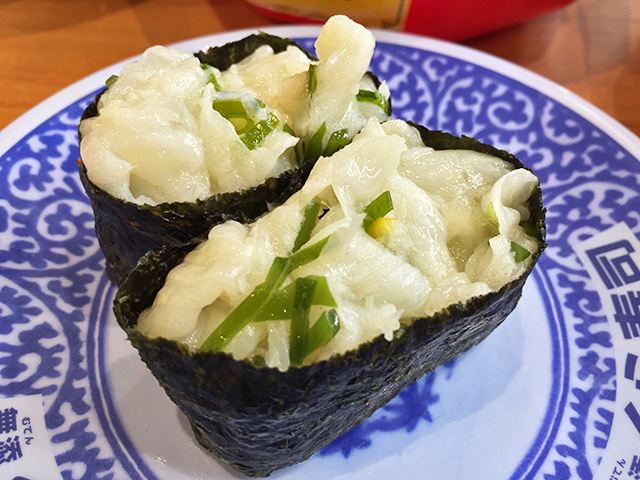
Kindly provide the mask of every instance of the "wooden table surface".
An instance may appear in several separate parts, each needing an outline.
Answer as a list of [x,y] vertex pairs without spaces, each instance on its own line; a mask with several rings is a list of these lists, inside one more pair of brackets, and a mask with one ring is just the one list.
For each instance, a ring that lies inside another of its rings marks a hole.
[[[66,86],[96,71],[141,52],[151,45],[165,44],[235,29],[272,25],[277,23],[256,12],[241,0],[0,0],[0,130],[40,102]],[[578,0],[564,8],[521,24],[461,42],[466,45],[497,56],[534,71],[571,90],[615,118],[640,137],[640,0]]]

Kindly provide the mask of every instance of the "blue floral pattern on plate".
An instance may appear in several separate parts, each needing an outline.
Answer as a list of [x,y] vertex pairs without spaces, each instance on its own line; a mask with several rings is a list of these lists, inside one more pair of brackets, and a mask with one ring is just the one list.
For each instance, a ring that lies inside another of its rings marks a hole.
[[[592,123],[550,97],[503,74],[436,51],[390,43],[378,43],[371,69],[391,87],[395,116],[459,135],[468,135],[514,153],[540,176],[548,217],[548,247],[532,278],[541,294],[540,315],[546,319],[552,341],[549,376],[551,392],[536,434],[509,478],[591,479],[608,441],[613,414],[615,367],[613,348],[600,301],[570,245],[623,220],[637,233],[640,207],[640,166],[637,159]],[[114,292],[104,275],[104,261],[94,235],[92,210],[77,177],[77,126],[81,113],[96,93],[92,92],[35,127],[31,133],[16,141],[0,160],[0,396],[42,394],[45,400],[45,418],[56,461],[65,479],[158,478],[128,437],[127,426],[121,422],[110,392],[105,356],[105,323],[114,321],[109,307]],[[318,454],[319,461],[349,460],[358,452],[365,452],[393,431],[404,435],[439,427],[443,396],[460,374],[459,358],[418,381],[372,417]],[[305,37],[300,42],[309,49],[314,41]]]

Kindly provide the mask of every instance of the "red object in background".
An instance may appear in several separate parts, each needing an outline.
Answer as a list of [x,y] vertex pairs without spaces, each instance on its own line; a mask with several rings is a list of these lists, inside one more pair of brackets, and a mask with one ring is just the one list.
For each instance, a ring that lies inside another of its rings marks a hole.
[[[376,27],[387,26],[392,29],[421,34],[448,40],[459,41],[527,20],[531,18],[551,12],[569,4],[574,0],[440,0],[397,0],[398,16],[397,22],[374,22],[359,18],[352,10],[343,12],[366,27]],[[297,13],[304,7],[297,7],[305,2],[301,0],[295,6],[287,5],[287,0],[273,1],[249,0],[250,4],[265,15],[278,20],[295,23],[323,23],[331,15],[342,13],[339,2],[327,2],[326,8],[319,8],[307,15]],[[370,0],[371,7],[375,7],[376,0]],[[346,0],[345,7],[354,5]],[[306,9],[313,8],[307,5]]]

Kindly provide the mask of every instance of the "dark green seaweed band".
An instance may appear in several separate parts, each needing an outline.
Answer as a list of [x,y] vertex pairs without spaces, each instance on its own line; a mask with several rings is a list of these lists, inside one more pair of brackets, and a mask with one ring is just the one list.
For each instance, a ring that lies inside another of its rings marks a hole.
[[[225,353],[191,353],[181,344],[161,338],[151,339],[136,331],[139,314],[152,303],[167,274],[195,245],[185,245],[148,253],[131,273],[117,292],[114,309],[118,321],[143,359],[170,397],[187,416],[199,442],[234,467],[250,476],[266,476],[276,470],[302,461],[366,419],[416,380],[479,343],[501,323],[516,306],[527,278],[545,246],[545,214],[539,187],[529,200],[528,205],[540,246],[531,258],[531,263],[525,274],[495,292],[453,305],[429,317],[416,318],[405,328],[396,332],[392,341],[388,341],[381,335],[357,349],[308,366],[290,368],[286,372],[252,365],[250,361],[237,361]],[[501,157],[521,169],[523,165],[512,155],[476,141],[418,127],[426,144],[437,149],[460,148],[471,149]]]
[[167,245],[177,245],[195,239],[202,239],[214,225],[229,220],[235,220],[245,223],[252,221],[267,211],[271,203],[277,204],[301,187],[309,173],[311,165],[292,171],[286,172],[276,178],[271,178],[259,185],[243,191],[215,195],[196,202],[175,202],[156,205],[139,205],[116,198],[98,187],[89,180],[85,166],[80,166],[80,177],[86,192],[91,201],[95,219],[95,228],[100,247],[106,259],[106,275],[115,285],[120,285],[127,274],[144,254],[151,250],[157,250]]
[[318,59],[311,55],[293,40],[269,34],[264,32],[259,33],[250,35],[237,41],[231,42],[221,46],[211,47],[206,50],[196,53],[195,56],[204,64],[210,65],[222,71],[228,70],[231,66],[240,62],[248,57],[261,47],[267,45],[271,47],[276,54],[286,50],[290,46],[300,49],[309,59],[314,61]]

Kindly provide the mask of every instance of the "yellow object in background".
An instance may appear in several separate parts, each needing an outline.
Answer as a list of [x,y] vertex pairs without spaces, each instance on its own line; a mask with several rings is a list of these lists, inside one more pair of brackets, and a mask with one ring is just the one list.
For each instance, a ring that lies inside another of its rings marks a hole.
[[381,28],[402,30],[405,24],[410,5],[412,0],[247,0],[250,4],[261,9],[265,9],[298,18],[320,21],[325,21],[328,17],[338,14],[346,15],[355,21],[372,28]]
[[247,0],[249,4],[269,17],[288,22],[301,23],[323,23],[332,15],[342,14],[369,28],[382,28],[429,35],[434,37],[457,41],[505,27],[555,10],[576,0],[537,0],[533,1],[515,0]]

